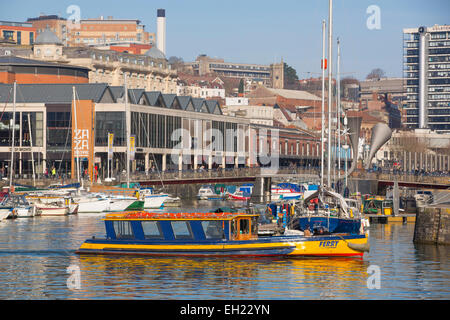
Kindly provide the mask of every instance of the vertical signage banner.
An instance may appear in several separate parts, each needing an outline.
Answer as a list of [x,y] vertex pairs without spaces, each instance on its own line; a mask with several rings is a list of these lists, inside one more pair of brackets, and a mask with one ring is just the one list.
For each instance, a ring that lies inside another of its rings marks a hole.
[[[72,171],[72,177],[76,177],[76,158],[78,157],[80,162],[87,160],[87,165],[80,165],[82,171],[87,168],[88,170],[89,177],[92,177],[94,161],[94,138],[93,125],[94,121],[93,106],[93,102],[90,100],[76,100],[76,110],[74,110],[74,105],[72,101]],[[75,119],[75,113],[76,115],[76,122]]]
[[133,135],[134,136],[130,136],[130,159],[131,161],[135,160],[135,150],[136,152],[135,145],[135,136]]
[[111,160],[113,157],[113,147],[114,137],[114,133],[108,133],[108,160]]

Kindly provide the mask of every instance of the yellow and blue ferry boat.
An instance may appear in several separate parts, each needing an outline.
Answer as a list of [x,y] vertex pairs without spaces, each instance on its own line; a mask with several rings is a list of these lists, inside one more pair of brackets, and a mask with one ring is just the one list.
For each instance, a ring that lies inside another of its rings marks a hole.
[[258,214],[229,212],[211,213],[163,213],[139,211],[111,214],[107,214],[104,219],[106,232],[106,237],[101,239],[93,237],[86,240],[75,253],[82,254],[119,254],[169,256],[287,256],[363,256],[364,251],[368,251],[367,234],[354,235],[346,234],[316,235],[284,235],[264,237],[258,237]]

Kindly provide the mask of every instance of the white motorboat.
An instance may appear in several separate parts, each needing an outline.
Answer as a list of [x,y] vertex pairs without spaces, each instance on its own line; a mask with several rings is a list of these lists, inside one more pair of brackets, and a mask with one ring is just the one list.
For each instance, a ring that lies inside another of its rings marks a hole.
[[68,215],[69,213],[69,207],[63,204],[54,202],[56,203],[35,203],[36,208],[40,215],[43,216],[61,216]]
[[138,200],[137,199],[136,197],[131,197],[121,196],[115,197],[113,196],[109,198],[110,200],[110,205],[108,211],[109,212],[117,212],[124,211],[131,205]]
[[217,194],[215,191],[213,186],[211,185],[203,185],[199,190],[197,197],[200,200],[217,200],[224,199],[224,198],[226,195],[226,193],[221,194]]
[[148,195],[144,195],[144,209],[155,209],[160,208],[163,206],[164,202],[169,196],[168,194],[146,194]]
[[74,201],[79,204],[78,205],[78,213],[96,213],[105,212],[109,210],[110,206],[110,202],[111,202],[109,198],[83,198],[85,199],[80,199],[78,202]]
[[12,212],[13,208],[11,207],[0,207],[0,221],[3,220],[7,219],[10,215]]
[[36,214],[37,210],[35,206],[30,206],[30,205],[28,206],[22,206],[14,208],[14,211],[17,218],[21,218],[34,217]]

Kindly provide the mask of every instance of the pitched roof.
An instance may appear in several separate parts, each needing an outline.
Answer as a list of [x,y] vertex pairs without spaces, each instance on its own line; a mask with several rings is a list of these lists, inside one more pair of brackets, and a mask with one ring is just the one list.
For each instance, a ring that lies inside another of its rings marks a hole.
[[220,108],[219,103],[215,100],[206,100],[206,104],[209,111],[209,113],[214,114],[222,114],[222,112]]
[[74,68],[89,70],[91,69],[85,67],[79,66],[60,64],[49,62],[31,59],[23,58],[15,56],[0,56],[0,65],[10,65],[31,66],[36,66],[53,67]]
[[161,92],[157,91],[145,91],[144,94],[146,97],[150,105],[151,106],[166,107],[165,102],[162,96]]
[[[36,102],[47,103],[64,103],[68,104],[72,103],[73,89],[74,86],[78,100],[91,100],[97,103],[100,102],[106,91],[109,90],[108,85],[103,83],[89,84],[17,84],[16,102],[21,103],[32,103]],[[0,84],[0,102],[12,102],[13,100],[11,88],[13,87],[13,84]]]
[[321,101],[321,98],[310,93],[306,91],[295,90],[281,89],[265,88],[274,94],[279,95],[285,98],[291,99],[312,100]]
[[178,100],[180,104],[181,109],[184,110],[190,111],[194,111],[194,107],[192,101],[192,97],[190,96],[178,96]]
[[192,103],[193,101],[194,108],[196,112],[208,112],[208,109],[205,100],[201,98],[192,98]]
[[180,104],[176,95],[177,94],[162,94],[165,104],[167,108],[180,109]]
[[129,101],[132,104],[139,104],[140,99],[143,94],[146,91],[143,89],[128,89]]
[[280,89],[268,88],[264,86],[259,85],[256,89],[249,94],[249,97],[256,98],[279,96],[283,97],[287,99],[308,100],[317,101],[321,101],[321,98],[317,96],[306,91],[296,90]]

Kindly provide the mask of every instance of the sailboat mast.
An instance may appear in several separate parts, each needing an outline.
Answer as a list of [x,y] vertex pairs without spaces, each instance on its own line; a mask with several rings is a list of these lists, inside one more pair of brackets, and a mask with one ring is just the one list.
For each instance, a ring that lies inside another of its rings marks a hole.
[[332,105],[332,0],[329,0],[329,12],[328,35],[328,146],[327,181],[329,188],[331,185],[331,133],[332,129],[331,127],[332,121],[331,123],[332,111],[331,113]]
[[[73,100],[74,118],[74,122],[75,126],[74,130],[75,138],[77,135],[77,120],[76,95],[75,86],[73,86]],[[78,183],[80,183],[80,167],[79,152],[79,148],[77,145],[76,153],[76,157],[77,179]]]
[[124,73],[124,86],[125,106],[126,130],[127,149],[126,156],[127,159],[126,162],[127,186],[129,189],[130,181],[130,141],[131,121],[130,116],[128,108],[128,93],[126,77],[126,73]]
[[15,141],[15,135],[16,105],[16,88],[17,84],[15,80],[14,84],[13,97],[13,115],[12,134],[12,142],[11,153],[10,172],[10,189],[9,189],[11,192],[13,178],[14,164],[14,160],[15,144],[14,139]]
[[338,136],[337,138],[338,140],[337,156],[338,166],[338,181],[340,181],[341,177],[341,142],[340,121],[341,112],[340,99],[340,41],[338,37],[337,39],[337,122],[338,128],[337,132]]
[[321,183],[320,181],[321,188],[323,188],[324,182],[324,138],[325,116],[325,104],[324,100],[325,86],[325,54],[326,38],[325,33],[326,35],[326,23],[324,19],[322,22],[322,79],[322,107],[321,111],[322,111],[321,134]]
[[31,157],[32,163],[33,181],[33,186],[35,186],[36,185],[35,180],[35,166],[34,162],[33,145],[32,135],[30,114],[28,111],[28,123],[30,138]]

